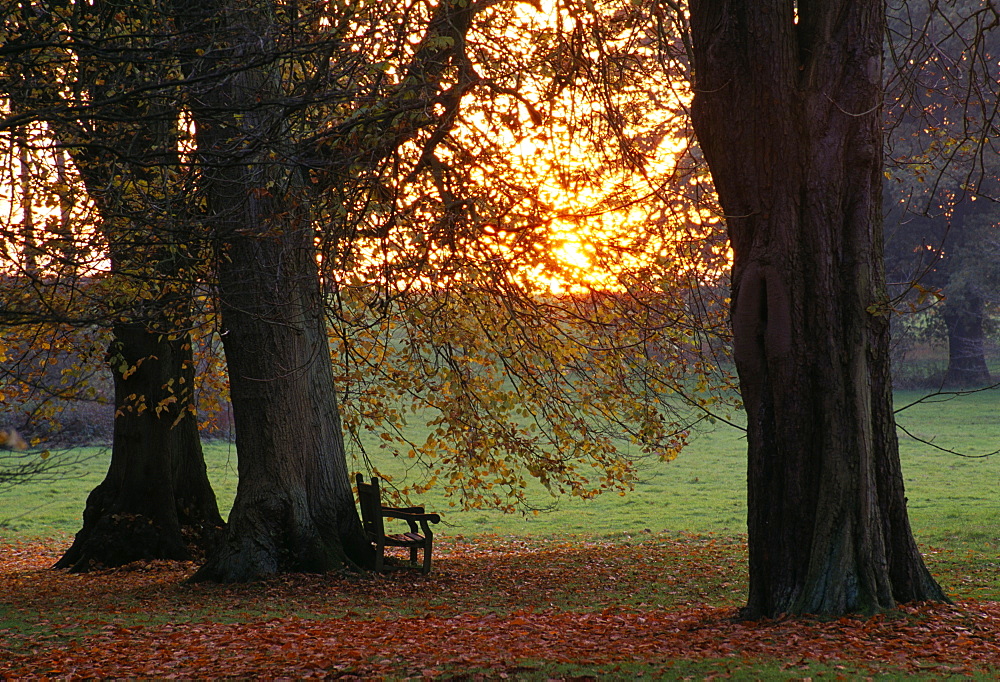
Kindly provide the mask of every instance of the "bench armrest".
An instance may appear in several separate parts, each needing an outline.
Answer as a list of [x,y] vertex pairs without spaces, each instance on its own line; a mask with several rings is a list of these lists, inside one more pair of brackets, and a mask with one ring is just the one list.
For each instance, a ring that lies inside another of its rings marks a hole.
[[390,518],[395,518],[410,521],[428,521],[432,523],[440,523],[440,516],[435,513],[411,512],[405,509],[386,507],[382,507],[382,513],[383,517]]
[[425,513],[425,509],[423,506],[401,507],[394,507],[385,505],[381,505],[383,510],[391,510],[399,512],[414,513],[421,514]]

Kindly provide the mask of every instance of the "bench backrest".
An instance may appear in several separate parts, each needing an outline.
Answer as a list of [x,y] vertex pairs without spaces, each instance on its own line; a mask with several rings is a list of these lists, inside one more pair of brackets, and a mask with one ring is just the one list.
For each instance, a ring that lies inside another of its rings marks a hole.
[[362,516],[362,522],[365,532],[371,537],[376,538],[382,536],[384,532],[380,491],[377,478],[373,477],[370,483],[364,482],[363,476],[359,473],[356,478],[359,502]]

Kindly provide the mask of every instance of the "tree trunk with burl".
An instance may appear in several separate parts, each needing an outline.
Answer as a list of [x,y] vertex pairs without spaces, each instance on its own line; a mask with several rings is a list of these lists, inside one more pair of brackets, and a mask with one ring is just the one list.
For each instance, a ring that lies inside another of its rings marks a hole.
[[881,210],[882,145],[881,128],[883,9],[882,2],[702,0],[690,3],[695,76],[693,124],[718,192],[734,253],[731,313],[735,358],[748,424],[748,515],[750,588],[745,617],[772,617],[785,613],[834,614],[883,611],[905,601],[946,599],[924,565],[909,527],[894,424],[889,369],[889,322],[882,261]]

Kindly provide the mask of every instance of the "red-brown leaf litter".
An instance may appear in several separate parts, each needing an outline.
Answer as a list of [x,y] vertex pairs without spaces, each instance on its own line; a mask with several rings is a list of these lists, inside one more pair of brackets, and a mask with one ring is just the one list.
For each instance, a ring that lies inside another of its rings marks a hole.
[[81,575],[51,570],[63,541],[27,542],[0,541],[0,675],[7,677],[336,677],[357,678],[454,677],[473,669],[503,678],[550,662],[600,666],[655,664],[663,670],[673,662],[706,659],[727,661],[730,673],[762,660],[778,661],[789,670],[811,662],[847,662],[856,667],[940,676],[1000,670],[1000,603],[966,601],[951,605],[908,605],[889,615],[834,619],[792,618],[763,622],[740,622],[735,618],[745,587],[727,582],[740,569],[736,542],[698,538],[649,538],[631,544],[619,542],[446,537],[436,550],[435,571],[428,577],[406,570],[379,577],[336,575],[287,576],[251,585],[225,586],[184,583],[196,564],[179,562],[151,562]]

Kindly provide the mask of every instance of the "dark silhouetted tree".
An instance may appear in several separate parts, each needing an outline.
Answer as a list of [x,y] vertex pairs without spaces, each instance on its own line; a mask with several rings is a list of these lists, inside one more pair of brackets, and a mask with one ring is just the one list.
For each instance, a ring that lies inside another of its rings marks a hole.
[[909,528],[893,415],[889,368],[889,323],[882,260],[881,208],[884,5],[881,1],[697,0],[690,3],[694,80],[693,122],[723,209],[734,254],[731,315],[735,359],[748,423],[748,511],[750,588],[744,615],[754,618],[790,613],[834,614],[887,610],[899,602],[946,599],[924,565]]

